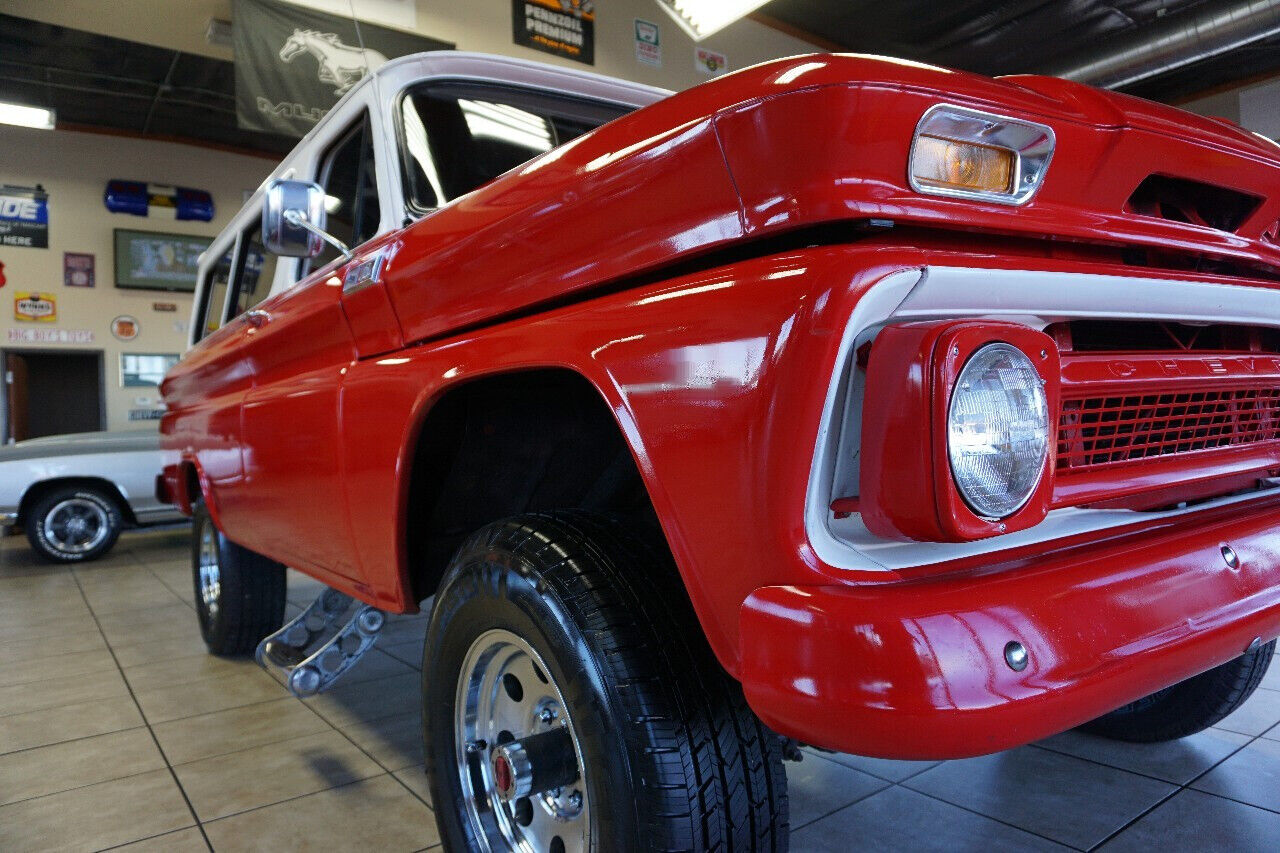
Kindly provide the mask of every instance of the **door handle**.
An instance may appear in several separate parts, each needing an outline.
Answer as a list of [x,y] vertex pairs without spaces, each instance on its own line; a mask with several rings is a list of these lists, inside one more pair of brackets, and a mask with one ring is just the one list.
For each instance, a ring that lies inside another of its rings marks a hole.
[[255,309],[246,312],[245,317],[248,324],[254,328],[262,328],[269,322],[270,316],[267,312]]

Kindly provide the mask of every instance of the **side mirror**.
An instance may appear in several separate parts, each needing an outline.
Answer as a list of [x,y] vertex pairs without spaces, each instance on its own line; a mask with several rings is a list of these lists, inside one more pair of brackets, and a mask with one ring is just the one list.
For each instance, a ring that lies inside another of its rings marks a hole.
[[350,258],[350,252],[344,244],[326,232],[325,191],[317,184],[303,181],[275,180],[266,189],[262,213],[262,238],[264,247],[274,254],[292,257],[314,257],[320,254],[326,241]]

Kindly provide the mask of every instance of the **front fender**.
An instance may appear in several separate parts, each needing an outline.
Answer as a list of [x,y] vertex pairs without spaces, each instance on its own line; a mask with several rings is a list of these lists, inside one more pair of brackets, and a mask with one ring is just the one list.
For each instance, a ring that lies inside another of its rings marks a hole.
[[408,476],[421,424],[436,401],[457,385],[500,373],[552,367],[574,371],[591,383],[606,402],[632,452],[700,620],[719,659],[730,672],[738,672],[738,609],[751,591],[763,585],[814,582],[816,563],[803,531],[804,498],[825,396],[851,303],[883,274],[872,250],[830,246],[756,258],[606,296],[355,364],[344,381],[344,410],[379,412],[344,424],[348,505],[365,574],[375,599],[397,610],[413,610],[406,551]]

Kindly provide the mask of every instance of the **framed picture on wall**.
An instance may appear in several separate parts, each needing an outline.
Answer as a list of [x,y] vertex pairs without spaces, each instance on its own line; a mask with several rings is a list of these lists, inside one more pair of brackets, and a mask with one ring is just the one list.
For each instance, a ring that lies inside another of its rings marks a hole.
[[158,386],[168,370],[178,363],[180,356],[176,353],[155,354],[133,353],[121,353],[120,358],[120,385],[127,388]]
[[114,229],[115,267],[115,285],[119,288],[194,292],[197,278],[199,256],[211,245],[212,238],[187,235],[119,229]]
[[64,285],[68,287],[84,287],[91,288],[95,286],[94,278],[95,272],[95,255],[88,253],[80,253],[64,252]]

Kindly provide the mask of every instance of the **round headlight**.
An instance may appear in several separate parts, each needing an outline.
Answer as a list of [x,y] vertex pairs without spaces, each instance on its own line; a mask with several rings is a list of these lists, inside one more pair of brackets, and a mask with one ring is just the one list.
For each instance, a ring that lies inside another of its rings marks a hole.
[[966,362],[955,383],[948,414],[948,452],[954,481],[967,504],[980,516],[996,519],[1011,515],[1025,504],[1039,484],[1048,447],[1050,429],[1048,407],[1041,379],[1031,360],[1019,349],[1007,343],[992,343],[979,348]]

